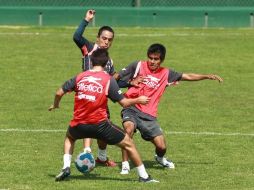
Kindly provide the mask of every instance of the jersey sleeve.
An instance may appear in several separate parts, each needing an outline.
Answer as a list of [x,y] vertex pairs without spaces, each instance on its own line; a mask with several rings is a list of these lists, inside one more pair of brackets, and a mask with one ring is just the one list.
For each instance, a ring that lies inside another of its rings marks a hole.
[[113,64],[113,60],[111,59],[110,58],[111,66],[109,71],[109,75],[113,76],[114,72],[115,74],[115,69]]
[[182,77],[182,73],[177,72],[173,70],[169,70],[168,83],[171,84],[169,83],[174,83],[180,81]]
[[124,97],[121,91],[118,86],[117,82],[116,81],[113,77],[111,77],[109,87],[108,94],[108,98],[110,98],[113,102],[117,102],[121,101]]
[[74,77],[72,78],[67,81],[62,85],[62,90],[63,88],[64,93],[70,92],[75,90],[76,78],[77,77]]
[[132,79],[135,73],[136,67],[137,69],[138,61],[136,61],[132,63],[131,64],[124,68],[119,72],[120,80],[127,82],[131,79]]
[[92,45],[87,39],[83,37],[83,32],[84,34],[85,29],[89,23],[88,21],[87,23],[87,21],[83,19],[82,21],[76,30],[73,36],[73,39],[77,46],[82,50],[82,48],[86,47],[88,50],[88,51],[93,47],[93,43]]

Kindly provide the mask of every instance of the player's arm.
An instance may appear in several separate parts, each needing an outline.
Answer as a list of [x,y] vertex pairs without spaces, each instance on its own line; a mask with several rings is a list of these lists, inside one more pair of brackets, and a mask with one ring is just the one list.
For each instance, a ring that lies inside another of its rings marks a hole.
[[59,108],[59,105],[62,98],[65,93],[64,92],[62,88],[59,88],[56,93],[55,95],[54,102],[48,109],[50,111],[52,111],[54,109]]
[[59,105],[62,98],[67,92],[70,92],[75,90],[75,85],[76,77],[73,78],[67,81],[63,84],[61,88],[60,88],[56,91],[54,99],[54,103],[47,109],[50,111],[51,111],[57,108],[59,108]]
[[203,74],[187,73],[183,73],[182,76],[181,80],[184,81],[193,81],[208,80],[206,79],[211,80],[216,80],[220,82],[223,82],[223,80],[220,76],[212,74]]
[[83,32],[84,34],[85,29],[91,20],[93,19],[95,12],[94,10],[88,10],[84,18],[77,29],[76,30],[73,36],[73,39],[77,46],[81,49],[84,45],[89,46],[90,44],[90,43],[87,39],[83,37]]
[[110,58],[110,64],[111,62],[109,73],[107,73],[115,78],[115,74],[116,74],[115,68],[113,62],[112,58],[111,60]]
[[143,78],[140,76],[139,76],[135,78],[134,77],[135,72],[138,64],[138,61],[135,61],[126,67],[121,70],[120,72],[115,74],[114,77],[117,81],[120,88],[124,88],[132,86],[138,86],[139,83],[143,81]]
[[124,98],[121,100],[117,102],[121,105],[121,106],[125,108],[126,107],[128,107],[135,104],[142,104],[144,105],[149,103],[150,100],[151,99],[146,96],[140,96],[136,98],[131,99],[133,98]]
[[109,89],[108,92],[108,96],[113,102],[117,102],[123,107],[128,107],[135,104],[146,104],[148,103],[150,99],[149,98],[145,96],[141,96],[133,99],[125,98],[122,93],[118,86],[118,85],[115,79],[112,77],[110,81]]

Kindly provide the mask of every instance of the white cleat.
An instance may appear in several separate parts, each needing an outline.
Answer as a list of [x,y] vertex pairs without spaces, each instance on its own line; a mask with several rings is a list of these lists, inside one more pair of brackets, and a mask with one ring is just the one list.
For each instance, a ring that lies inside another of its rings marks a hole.
[[148,178],[144,179],[146,178],[139,177],[139,182],[150,183],[159,183],[159,181],[154,179],[149,175]]
[[156,155],[155,154],[155,159],[158,163],[164,167],[166,167],[170,169],[174,169],[175,167],[174,163],[172,161],[168,160],[167,159],[163,157],[162,159]]
[[128,167],[122,167],[122,169],[120,173],[121,175],[125,175],[129,174],[130,170]]

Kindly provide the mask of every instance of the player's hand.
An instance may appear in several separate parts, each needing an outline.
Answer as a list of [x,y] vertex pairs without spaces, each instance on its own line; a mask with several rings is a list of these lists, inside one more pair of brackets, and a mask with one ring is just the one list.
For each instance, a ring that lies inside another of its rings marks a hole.
[[212,74],[208,75],[208,78],[211,80],[218,80],[219,82],[223,82],[223,80],[220,76]]
[[48,109],[48,111],[51,111],[55,109],[60,108],[58,107],[53,106],[55,105],[51,105]]
[[137,77],[131,81],[130,80],[130,85],[136,87],[138,87],[139,83],[142,83],[144,81],[144,77],[140,76]]
[[151,99],[146,96],[139,96],[138,99],[139,103],[144,105],[149,103],[150,100]]
[[89,22],[94,18],[96,11],[92,9],[88,10],[86,13],[85,20]]

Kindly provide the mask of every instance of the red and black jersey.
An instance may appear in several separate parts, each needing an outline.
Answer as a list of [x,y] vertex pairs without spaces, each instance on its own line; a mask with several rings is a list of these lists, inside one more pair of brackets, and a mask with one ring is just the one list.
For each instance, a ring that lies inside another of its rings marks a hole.
[[[92,42],[91,42],[84,37],[82,36],[85,30],[85,29],[89,23],[85,20],[82,20],[82,21],[77,29],[74,34],[73,39],[74,41],[81,51],[82,55],[82,70],[85,71],[89,70],[93,68],[92,64],[90,60],[90,56],[92,52],[98,48],[100,48],[98,45]],[[113,61],[114,60],[110,59],[109,60],[104,68],[105,71],[111,75],[113,75],[115,72],[114,68]]]
[[107,120],[107,100],[108,96],[112,101],[119,101],[124,98],[114,78],[109,75],[104,71],[95,71],[92,70],[81,73],[75,77],[65,82],[62,88],[63,88],[64,92],[75,91],[74,107],[74,111],[73,118],[70,123],[70,126],[75,126],[78,124],[96,124],[102,121]]
[[139,87],[130,87],[126,93],[126,97],[131,98],[137,97],[143,95],[147,96],[151,99],[148,104],[144,105],[140,104],[136,104],[135,107],[144,113],[149,115],[155,118],[157,117],[157,111],[159,102],[162,95],[166,87],[170,85],[175,83],[181,79],[182,75],[181,73],[178,73],[174,71],[167,68],[161,67],[155,72],[150,71],[149,67],[148,69],[147,61],[138,61],[140,62],[135,62],[131,64],[125,68],[120,72],[119,73],[121,79],[128,80],[132,79],[138,76],[142,76],[145,80],[137,86]]

